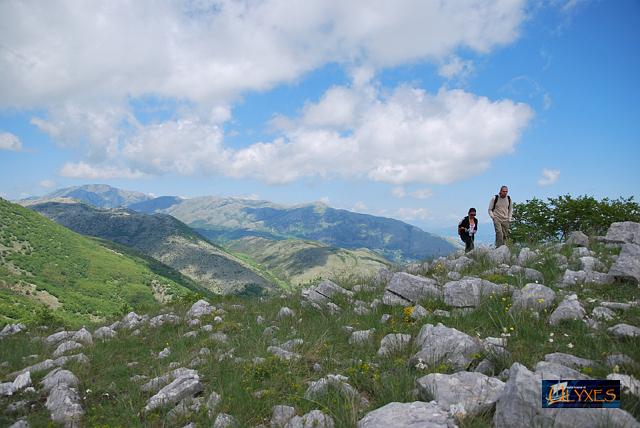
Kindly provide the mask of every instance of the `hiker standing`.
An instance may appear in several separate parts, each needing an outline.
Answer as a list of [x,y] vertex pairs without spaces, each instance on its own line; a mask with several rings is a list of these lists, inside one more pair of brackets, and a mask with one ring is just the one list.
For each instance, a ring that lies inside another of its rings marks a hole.
[[512,219],[512,205],[510,196],[507,195],[508,191],[507,186],[502,186],[498,194],[491,198],[488,211],[489,216],[492,218],[495,230],[495,247],[498,248],[500,246],[505,245],[508,237],[510,223]]
[[476,218],[476,208],[470,208],[468,212],[468,216],[464,217],[460,222],[458,226],[458,232],[460,237],[465,244],[465,253],[466,253],[474,249],[474,245],[475,233],[477,232],[477,228],[478,222]]

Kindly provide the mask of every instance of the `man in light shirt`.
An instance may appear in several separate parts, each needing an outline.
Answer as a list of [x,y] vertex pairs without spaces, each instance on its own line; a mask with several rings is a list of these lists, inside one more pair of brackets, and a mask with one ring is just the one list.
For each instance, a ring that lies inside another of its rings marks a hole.
[[508,237],[510,223],[512,219],[512,213],[513,209],[510,196],[508,196],[508,190],[507,186],[501,186],[499,193],[490,199],[488,214],[493,220],[495,231],[495,247],[497,248],[505,244]]

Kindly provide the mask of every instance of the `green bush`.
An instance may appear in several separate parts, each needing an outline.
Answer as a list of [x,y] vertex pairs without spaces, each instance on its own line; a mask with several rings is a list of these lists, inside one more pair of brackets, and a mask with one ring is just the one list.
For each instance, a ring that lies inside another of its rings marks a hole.
[[516,242],[529,244],[564,240],[571,231],[581,231],[588,235],[604,235],[612,222],[631,221],[640,222],[640,205],[631,197],[612,200],[605,198],[599,201],[590,196],[580,196],[576,198],[569,195],[565,195],[554,198],[548,198],[546,202],[536,198],[528,200],[524,203],[514,203],[513,221],[511,227],[511,238]]

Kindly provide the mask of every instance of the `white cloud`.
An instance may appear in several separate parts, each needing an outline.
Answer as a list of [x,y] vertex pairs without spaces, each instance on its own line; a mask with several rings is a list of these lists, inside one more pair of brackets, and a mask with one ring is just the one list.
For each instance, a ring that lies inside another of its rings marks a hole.
[[403,220],[407,221],[416,220],[428,220],[430,216],[430,212],[425,208],[399,208],[395,210],[394,217]]
[[392,195],[397,198],[403,198],[407,195],[403,186],[396,186],[398,187],[394,187],[391,191]]
[[109,165],[105,166],[98,166],[90,165],[84,162],[78,162],[76,163],[66,163],[59,172],[60,176],[71,178],[94,179],[108,179],[123,178],[134,179],[144,177],[143,173],[139,171],[133,171],[128,168],[117,168],[119,167]]
[[538,185],[543,186],[548,186],[553,184],[557,182],[558,178],[559,178],[560,172],[559,170],[545,169],[543,169],[541,178],[538,181]]
[[472,61],[468,60],[462,60],[459,56],[455,56],[448,59],[440,65],[438,71],[441,76],[448,79],[452,79],[457,78],[463,81],[474,73],[474,66]]
[[330,198],[328,196],[324,196],[319,199],[320,202],[326,205],[329,205],[330,202]]
[[18,151],[22,151],[22,145],[21,141],[18,136],[8,132],[2,132],[0,135],[0,150]]
[[[300,119],[289,119],[290,126],[283,137],[267,143],[262,142],[231,153],[223,168],[228,175],[240,177],[251,177],[272,183],[286,183],[304,176],[327,176],[333,174],[344,176],[363,176],[373,180],[400,185],[412,182],[437,183],[448,183],[474,175],[486,169],[494,157],[512,152],[533,114],[529,106],[506,100],[494,101],[459,90],[442,89],[436,94],[430,94],[421,89],[402,85],[387,94],[370,86],[359,88],[341,88],[342,93],[350,93],[349,98],[367,100],[358,104],[347,134],[335,128],[342,125],[335,122],[323,122],[323,126],[310,126],[304,113]],[[393,194],[398,197],[403,193],[396,189]],[[316,107],[308,104],[305,113]],[[323,104],[326,98],[322,98],[318,104]]]
[[361,201],[357,201],[354,205],[350,211],[359,212],[366,212],[367,210],[367,206]]
[[[311,0],[296,8],[287,0],[196,2],[76,2],[67,0],[28,3],[0,2],[0,107],[42,109],[44,114],[31,122],[63,145],[83,148],[84,160],[64,165],[60,172],[62,176],[90,178],[140,177],[146,174],[222,174],[231,177],[251,177],[270,183],[286,183],[305,176],[357,176],[395,184],[414,182],[446,183],[484,171],[494,157],[512,151],[533,112],[527,106],[506,100],[494,101],[465,92],[442,90],[434,95],[415,87],[379,88],[371,81],[380,69],[424,60],[439,64],[445,76],[459,76],[472,71],[472,64],[455,55],[461,49],[482,54],[514,41],[525,18],[525,1],[488,1],[430,2],[407,0],[398,3],[327,0]],[[351,73],[353,86],[333,86],[316,102],[307,103],[298,117],[280,117],[272,122],[282,133],[278,138],[235,150],[225,147],[221,124],[231,119],[232,106],[246,91],[263,91],[285,82],[292,82],[328,63],[339,63]],[[141,124],[136,117],[130,101],[149,95],[178,102],[176,117],[161,123]]]
[[393,66],[419,60],[447,58],[460,47],[483,53],[514,40],[525,17],[525,1],[488,1],[428,2],[417,0],[390,2],[311,0],[305,2],[304,7],[288,0],[175,2],[171,1],[99,2],[77,2],[69,0],[42,2],[0,2],[0,92],[3,106],[40,106],[70,100],[117,99],[151,93],[196,101],[230,100],[246,90],[264,90],[282,82],[295,80],[307,72],[330,62],[370,66],[374,68]]
[[44,187],[42,188],[50,189],[56,186],[56,185],[55,181],[48,179],[46,179],[39,182],[39,186]]
[[419,189],[415,191],[410,193],[412,197],[416,198],[417,199],[424,199],[428,198],[433,195],[433,191],[431,189],[427,188],[422,188],[424,189]]

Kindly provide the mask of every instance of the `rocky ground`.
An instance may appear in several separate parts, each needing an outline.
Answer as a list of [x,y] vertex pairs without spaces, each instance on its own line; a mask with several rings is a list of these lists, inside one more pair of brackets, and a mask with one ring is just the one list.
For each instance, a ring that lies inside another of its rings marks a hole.
[[[614,223],[605,237],[589,237],[575,231],[565,243],[529,248],[487,248],[411,266],[395,273],[383,268],[373,280],[323,281],[299,293],[270,299],[222,298],[217,302],[198,301],[191,306],[153,315],[128,314],[110,325],[54,332],[47,326],[6,325],[0,334],[0,425],[13,427],[46,426],[52,421],[60,426],[173,426],[368,427],[573,426],[639,427],[640,399],[640,223]],[[619,379],[623,392],[621,409],[541,409],[541,379],[590,379]]]

